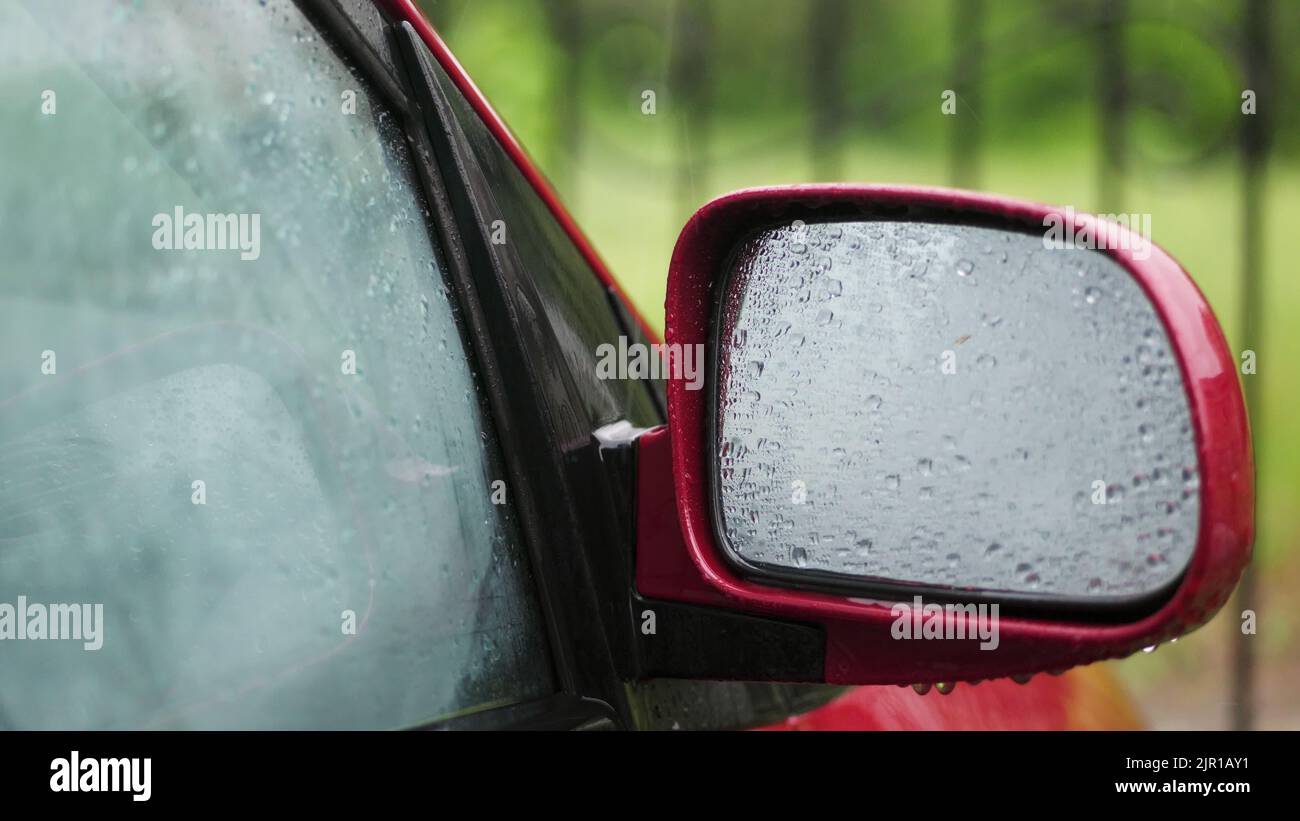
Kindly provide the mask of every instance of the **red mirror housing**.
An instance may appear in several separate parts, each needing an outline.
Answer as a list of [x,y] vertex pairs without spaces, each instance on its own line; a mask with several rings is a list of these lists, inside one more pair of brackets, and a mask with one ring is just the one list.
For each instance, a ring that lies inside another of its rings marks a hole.
[[[1123,243],[1102,249],[1130,273],[1151,300],[1171,340],[1190,406],[1200,475],[1199,527],[1193,557],[1169,598],[1153,612],[1123,620],[1016,613],[1000,617],[998,648],[983,652],[978,641],[896,641],[891,634],[893,602],[786,586],[742,577],[721,553],[710,513],[709,393],[718,389],[709,374],[702,390],[688,390],[685,378],[671,378],[668,385],[668,426],[642,435],[638,447],[638,502],[635,583],[640,596],[816,625],[824,631],[824,682],[843,684],[896,684],[974,680],[1058,670],[1131,653],[1177,637],[1206,622],[1226,601],[1252,552],[1254,503],[1253,468],[1249,428],[1234,357],[1206,300],[1179,264],[1153,244],[1140,259]],[[813,185],[744,190],[716,199],[699,210],[682,230],[672,258],[667,287],[666,340],[669,349],[686,345],[712,346],[714,293],[729,255],[744,236],[759,227],[836,218],[941,219],[992,219],[1040,232],[1050,214],[1076,230],[1096,227],[1097,218],[1038,204],[961,191],[895,186]]]

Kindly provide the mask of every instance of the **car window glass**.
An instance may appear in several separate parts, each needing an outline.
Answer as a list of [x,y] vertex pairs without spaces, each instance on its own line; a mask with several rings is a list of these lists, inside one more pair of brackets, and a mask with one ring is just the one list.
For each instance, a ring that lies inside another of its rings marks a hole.
[[59,604],[102,605],[99,648],[71,640],[5,640],[0,668],[0,726],[42,728],[400,727],[553,692],[553,674],[527,561],[511,517],[504,479],[395,117],[289,1],[81,4],[74,15],[53,3],[0,1],[0,137],[6,169],[0,187],[0,629],[5,631],[3,603],[53,610]]

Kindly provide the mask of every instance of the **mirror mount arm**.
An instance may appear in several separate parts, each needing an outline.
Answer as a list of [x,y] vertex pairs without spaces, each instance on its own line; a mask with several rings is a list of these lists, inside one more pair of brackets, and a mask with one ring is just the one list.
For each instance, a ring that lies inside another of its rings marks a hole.
[[637,488],[635,576],[631,597],[635,651],[631,669],[624,676],[632,681],[653,678],[802,682],[824,682],[826,631],[816,625],[738,611],[731,601],[700,578],[681,534],[673,481],[670,436],[666,425],[646,432],[637,438]]

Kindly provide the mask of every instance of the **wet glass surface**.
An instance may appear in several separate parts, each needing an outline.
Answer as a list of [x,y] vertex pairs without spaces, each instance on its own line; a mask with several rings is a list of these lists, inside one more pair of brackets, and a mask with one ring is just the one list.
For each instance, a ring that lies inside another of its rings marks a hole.
[[1127,271],[1101,252],[1045,248],[1042,236],[974,226],[891,222],[796,225],[763,232],[742,246],[728,282],[716,437],[720,515],[730,548],[742,562],[763,567],[940,586],[1077,598],[1127,597],[1154,592],[1179,577],[1194,550],[1199,514],[1197,459],[1188,403],[1169,340],[1149,300]]

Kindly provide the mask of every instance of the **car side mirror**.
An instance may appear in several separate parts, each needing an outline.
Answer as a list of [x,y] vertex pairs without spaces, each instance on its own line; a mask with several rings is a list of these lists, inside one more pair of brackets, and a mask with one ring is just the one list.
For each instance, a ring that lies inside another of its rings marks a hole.
[[[1159,644],[1201,625],[1225,602],[1249,557],[1253,536],[1253,470],[1248,422],[1233,358],[1210,308],[1180,266],[1138,232],[1071,211],[952,190],[833,185],[745,190],[708,203],[686,224],[674,252],[668,281],[666,345],[671,360],[690,345],[709,365],[702,382],[669,367],[668,426],[640,438],[636,585],[639,595],[814,626],[824,643],[815,680],[851,684],[949,682],[1057,670]],[[781,664],[756,647],[754,669],[713,670],[717,678],[760,678]]]

